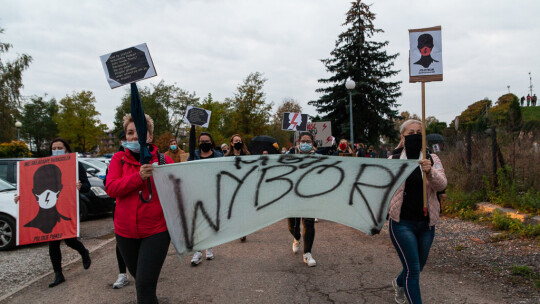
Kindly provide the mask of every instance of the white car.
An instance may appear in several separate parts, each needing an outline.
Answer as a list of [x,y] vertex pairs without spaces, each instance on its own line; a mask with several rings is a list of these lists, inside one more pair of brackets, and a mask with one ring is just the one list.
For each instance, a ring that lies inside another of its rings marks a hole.
[[10,183],[0,178],[0,251],[8,250],[15,247],[16,239],[16,220],[18,212],[18,207],[14,200],[14,196],[16,193],[16,187]]

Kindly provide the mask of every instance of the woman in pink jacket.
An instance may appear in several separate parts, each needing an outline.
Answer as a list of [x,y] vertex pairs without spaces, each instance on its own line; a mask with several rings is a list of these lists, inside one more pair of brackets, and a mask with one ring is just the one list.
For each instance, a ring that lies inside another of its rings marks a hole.
[[[419,282],[420,273],[426,263],[434,237],[435,225],[439,219],[440,207],[437,197],[437,191],[445,190],[447,182],[443,167],[439,158],[433,154],[423,161],[421,152],[422,144],[422,133],[421,122],[417,120],[406,120],[400,128],[401,138],[404,143],[404,148],[401,153],[391,156],[391,158],[411,159],[419,159],[420,166],[408,177],[406,181],[396,192],[391,201],[389,211],[389,232],[391,240],[401,261],[403,268],[400,274],[392,282],[395,292],[395,302],[403,304],[407,300],[411,303],[418,304],[422,303]],[[428,209],[427,216],[423,210],[423,181],[422,172],[426,173]]]
[[[123,125],[127,140],[121,144],[126,150],[115,153],[110,163],[106,183],[106,192],[111,197],[115,197],[117,202],[116,206],[114,222],[117,244],[131,274],[136,279],[137,303],[158,303],[156,292],[157,283],[161,269],[165,260],[170,242],[170,238],[159,199],[152,177],[152,163],[158,163],[160,156],[165,158],[165,163],[173,163],[172,159],[163,154],[159,155],[157,147],[151,143],[153,134],[154,124],[150,116],[146,115],[148,130],[148,144],[152,157],[150,164],[141,165],[139,161],[140,155],[140,149],[137,132],[131,114],[126,114],[123,119]],[[150,202],[142,202],[139,197],[139,191],[142,191],[144,199],[149,196],[147,181],[150,177],[153,195]]]

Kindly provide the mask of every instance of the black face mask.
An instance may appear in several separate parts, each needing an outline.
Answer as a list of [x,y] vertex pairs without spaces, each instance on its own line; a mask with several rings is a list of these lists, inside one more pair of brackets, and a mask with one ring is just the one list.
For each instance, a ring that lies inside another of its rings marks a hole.
[[238,143],[234,143],[234,146],[233,144],[235,150],[241,150],[243,146],[242,142],[236,142]]
[[408,159],[415,159],[419,158],[420,152],[422,148],[422,134],[414,134],[412,135],[408,135],[404,137],[405,139],[405,151]]
[[201,150],[206,153],[207,152],[211,150],[213,146],[212,143],[201,143],[199,146],[200,150]]

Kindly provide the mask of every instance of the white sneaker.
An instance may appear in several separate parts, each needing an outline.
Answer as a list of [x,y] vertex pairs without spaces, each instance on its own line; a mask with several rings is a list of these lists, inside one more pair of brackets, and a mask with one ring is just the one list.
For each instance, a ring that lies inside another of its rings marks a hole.
[[115,283],[113,283],[113,289],[119,289],[129,284],[129,280],[127,274],[124,273],[120,273]]
[[191,264],[192,266],[196,266],[202,262],[202,253],[199,251],[197,251],[193,256],[191,260]]
[[292,250],[295,255],[299,250],[300,248],[300,246],[301,241],[293,238],[294,240],[293,239]]
[[405,304],[407,300],[404,292],[404,288],[397,285],[397,279],[394,279],[392,282],[392,286],[393,286],[395,293],[395,302],[399,304]]
[[206,259],[209,260],[213,260],[214,258],[213,249],[211,248],[207,249],[206,250]]
[[303,254],[303,259],[304,263],[305,263],[310,267],[316,266],[316,262],[313,258],[310,252]]

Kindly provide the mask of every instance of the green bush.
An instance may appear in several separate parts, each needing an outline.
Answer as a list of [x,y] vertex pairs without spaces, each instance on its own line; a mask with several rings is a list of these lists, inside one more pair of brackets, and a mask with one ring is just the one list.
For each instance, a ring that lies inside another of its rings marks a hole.
[[488,190],[492,188],[487,178],[484,179],[488,200],[493,203],[500,206],[512,208],[527,213],[540,214],[540,193],[533,188],[528,189],[525,191],[521,191],[515,181],[511,176],[511,169],[508,165],[503,168],[499,168],[497,172],[498,188],[495,190]]
[[28,157],[32,156],[25,142],[21,141],[12,141],[9,143],[1,143],[0,146],[0,158],[17,157]]

